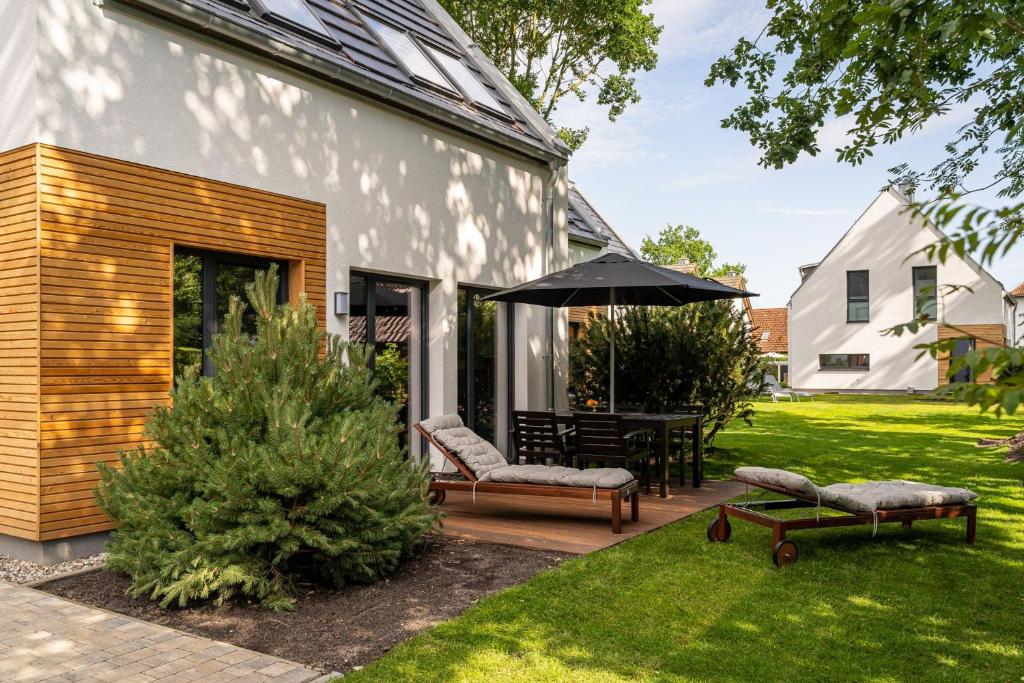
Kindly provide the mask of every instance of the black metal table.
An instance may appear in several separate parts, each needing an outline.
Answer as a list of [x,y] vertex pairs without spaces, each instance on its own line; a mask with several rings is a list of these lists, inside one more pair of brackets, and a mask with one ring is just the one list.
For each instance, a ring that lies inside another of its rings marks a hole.
[[[660,442],[659,477],[659,493],[662,498],[668,497],[670,435],[673,430],[683,430],[692,432],[692,469],[691,480],[694,488],[700,488],[703,476],[703,451],[702,447],[703,429],[701,415],[694,413],[652,413],[622,412],[617,414],[621,416],[626,427],[633,429],[650,429],[656,433]],[[557,411],[556,415],[560,422],[569,423],[572,419],[572,412]],[[680,455],[681,483],[685,483],[685,462]]]

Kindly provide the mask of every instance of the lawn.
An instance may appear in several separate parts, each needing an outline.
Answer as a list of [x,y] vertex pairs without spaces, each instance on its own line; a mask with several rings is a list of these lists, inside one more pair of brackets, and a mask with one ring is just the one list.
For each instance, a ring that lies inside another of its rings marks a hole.
[[777,570],[769,560],[770,531],[734,520],[731,542],[711,545],[704,534],[713,513],[707,512],[601,552],[578,558],[479,603],[465,614],[402,644],[381,660],[345,680],[501,681],[774,680],[842,681],[972,680],[1021,681],[1024,671],[1024,466],[1003,464],[997,452],[973,448],[976,438],[1011,434],[1020,428],[1020,418],[996,419],[959,406],[920,400],[860,397],[826,397],[811,403],[761,403],[753,427],[735,427],[722,434],[715,445],[728,450],[709,460],[708,476],[721,476],[744,464],[789,468],[822,482],[904,478],[971,487],[981,494],[977,546],[963,544],[963,521],[920,522],[911,530],[883,525],[873,540],[870,526],[794,534],[802,555],[795,567]]

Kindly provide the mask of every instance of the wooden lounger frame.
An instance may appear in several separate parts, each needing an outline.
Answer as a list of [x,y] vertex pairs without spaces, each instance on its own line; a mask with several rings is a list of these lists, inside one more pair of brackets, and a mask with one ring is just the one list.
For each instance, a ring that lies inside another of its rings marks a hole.
[[908,529],[914,521],[966,517],[966,542],[971,545],[975,543],[977,506],[970,504],[941,505],[907,508],[881,509],[871,513],[852,512],[847,509],[821,501],[820,506],[846,513],[842,516],[812,517],[792,519],[782,519],[765,514],[759,511],[818,507],[819,501],[794,491],[734,476],[734,480],[753,487],[793,497],[783,500],[752,501],[738,504],[723,504],[719,506],[718,516],[710,525],[707,532],[709,540],[719,542],[727,541],[732,533],[727,517],[732,516],[772,529],[772,559],[778,567],[794,564],[799,556],[795,542],[786,538],[786,533],[790,531],[901,522]]
[[456,454],[451,452],[435,440],[418,422],[413,428],[443,454],[445,458],[455,466],[464,479],[434,479],[429,485],[437,505],[444,501],[446,491],[474,491],[479,493],[509,494],[568,498],[591,499],[595,498],[601,501],[610,501],[612,533],[617,534],[622,533],[622,501],[630,500],[630,517],[633,522],[639,521],[639,481],[633,480],[615,489],[603,488],[579,487],[478,481],[475,475]]

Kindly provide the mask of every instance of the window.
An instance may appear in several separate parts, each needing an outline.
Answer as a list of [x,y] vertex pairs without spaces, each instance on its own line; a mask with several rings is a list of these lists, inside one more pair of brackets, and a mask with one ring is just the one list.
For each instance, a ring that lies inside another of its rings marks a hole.
[[283,21],[288,24],[297,27],[315,35],[333,41],[326,27],[313,12],[304,0],[257,0],[262,7],[263,16]]
[[354,272],[350,274],[350,292],[349,337],[352,342],[368,344],[371,355],[370,360],[378,385],[378,394],[399,405],[399,419],[407,426],[401,436],[401,443],[408,446],[410,455],[417,461],[423,452],[421,440],[413,437],[412,425],[426,417],[424,407],[427,403],[427,368],[425,363],[427,350],[427,288],[425,283],[414,280]]
[[858,271],[847,271],[847,322],[869,322],[869,271],[860,270]]
[[912,280],[914,296],[914,318],[932,321],[937,320],[937,266],[926,266],[924,267],[913,267],[912,272]]
[[485,85],[479,81],[466,65],[457,57],[428,45],[427,49],[435,60],[459,87],[463,93],[471,102],[484,108],[502,115],[507,116],[504,110]]
[[367,24],[408,73],[414,77],[450,92],[455,92],[452,85],[448,80],[407,33],[383,23],[371,17],[364,17]]
[[[196,367],[205,375],[212,375],[215,369],[207,355],[213,337],[227,313],[231,297],[235,295],[248,305],[245,286],[254,280],[256,272],[269,269],[273,261],[240,255],[179,249],[175,251],[173,281],[173,329],[174,341],[173,360],[175,377],[180,376],[187,367]],[[287,302],[287,262],[278,262],[280,279],[278,297],[280,303]],[[243,330],[251,336],[256,332],[256,314],[249,305],[243,315]]]
[[870,366],[870,359],[869,354],[819,354],[819,370],[869,370]]
[[760,336],[761,341],[765,341],[769,340],[770,336],[770,331],[768,330],[763,330],[761,334],[761,338]]

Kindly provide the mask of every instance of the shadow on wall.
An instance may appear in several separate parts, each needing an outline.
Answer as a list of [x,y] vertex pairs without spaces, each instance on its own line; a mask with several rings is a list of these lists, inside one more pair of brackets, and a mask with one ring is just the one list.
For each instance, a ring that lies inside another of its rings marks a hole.
[[89,0],[46,0],[41,10],[42,56],[39,66],[43,142],[327,203],[331,245],[352,265],[450,280],[454,271],[462,282],[512,284],[540,275],[545,220],[543,198],[548,168],[462,140],[271,66],[230,54],[208,43],[177,37],[154,20],[140,18],[109,5],[99,9]]
[[[937,332],[934,325],[924,327],[916,334],[905,332],[902,337],[886,335],[885,331],[898,324],[908,322],[913,316],[913,297],[911,283],[911,263],[906,261],[925,241],[930,242],[934,239],[919,216],[907,213],[904,206],[897,206],[883,213],[866,214],[857,221],[871,220],[867,226],[861,226],[844,237],[826,262],[810,277],[811,281],[793,297],[796,303],[790,325],[791,355],[796,341],[804,367],[798,367],[791,356],[792,381],[799,387],[814,377],[811,387],[837,389],[878,388],[904,388],[908,377],[923,377],[927,374],[934,385],[935,379],[929,358],[919,358],[914,346],[934,338]],[[847,297],[845,274],[849,270],[870,270],[870,321],[865,323],[847,323]],[[871,353],[871,371],[818,371],[818,353]],[[914,235],[910,240],[893,232],[905,221],[914,221],[910,230],[921,230],[924,238]],[[829,285],[823,286],[823,278],[827,278]],[[918,382],[919,389],[927,386]]]

